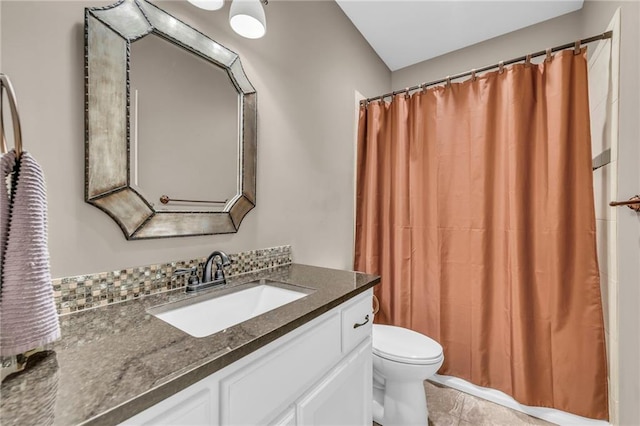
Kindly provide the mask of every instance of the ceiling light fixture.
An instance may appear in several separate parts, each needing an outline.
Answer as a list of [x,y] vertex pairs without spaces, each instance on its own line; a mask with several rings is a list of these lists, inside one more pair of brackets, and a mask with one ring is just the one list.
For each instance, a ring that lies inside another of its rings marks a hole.
[[252,39],[261,38],[266,32],[266,19],[264,9],[261,0],[233,0],[230,9],[229,21],[232,28],[235,32],[244,37]]
[[[266,18],[263,6],[268,4],[268,0],[232,0],[229,16],[229,22],[233,30],[238,34],[246,38],[255,39],[263,37],[266,32]],[[187,0],[192,4],[200,8],[207,10],[219,10],[223,5],[225,0]]]
[[222,8],[224,4],[224,0],[188,0],[191,4],[195,5],[195,6],[205,10],[218,10]]

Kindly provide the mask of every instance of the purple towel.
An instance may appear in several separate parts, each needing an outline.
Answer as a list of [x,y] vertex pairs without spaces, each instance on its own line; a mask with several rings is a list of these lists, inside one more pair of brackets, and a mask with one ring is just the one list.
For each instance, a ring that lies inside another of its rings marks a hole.
[[[50,273],[47,239],[47,208],[45,184],[42,169],[29,153],[23,152],[18,161],[17,179],[14,179],[13,196],[9,198],[9,208],[7,233],[2,235],[5,248],[2,260],[0,303],[0,356],[12,356],[51,343],[60,337],[59,323],[53,297],[53,290]],[[6,210],[3,199],[3,217]],[[3,160],[3,174],[5,173]]]

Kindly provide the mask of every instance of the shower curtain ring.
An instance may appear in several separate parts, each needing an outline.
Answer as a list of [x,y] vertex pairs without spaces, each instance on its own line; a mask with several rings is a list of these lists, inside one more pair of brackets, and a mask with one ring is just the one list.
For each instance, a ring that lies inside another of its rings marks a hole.
[[551,48],[547,48],[546,51],[546,55],[545,62],[550,62],[552,59],[552,50]]
[[499,61],[499,72],[501,75],[504,71],[504,61]]

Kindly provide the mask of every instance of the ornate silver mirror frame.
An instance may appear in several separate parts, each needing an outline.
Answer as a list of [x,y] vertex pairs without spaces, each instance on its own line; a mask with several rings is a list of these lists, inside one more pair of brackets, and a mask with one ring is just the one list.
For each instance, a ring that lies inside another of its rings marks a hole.
[[[243,217],[255,206],[256,184],[257,106],[256,92],[244,72],[238,55],[145,0],[122,0],[108,7],[85,9],[85,201],[101,209],[117,222],[128,240],[229,233],[237,232]],[[223,211],[158,211],[130,183],[130,95],[129,91],[130,43],[152,32],[226,70],[239,95],[239,190],[235,197],[228,201]]]

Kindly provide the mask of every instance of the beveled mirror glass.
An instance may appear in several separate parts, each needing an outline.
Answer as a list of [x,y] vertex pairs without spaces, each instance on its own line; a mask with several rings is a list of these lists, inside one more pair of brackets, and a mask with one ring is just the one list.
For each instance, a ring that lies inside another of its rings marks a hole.
[[[222,211],[228,201],[233,199],[238,191],[238,109],[239,95],[225,70],[171,43],[152,33],[131,43],[130,62],[130,177],[132,186],[159,211],[182,211],[189,208],[204,211]],[[181,199],[211,201],[202,203],[186,202],[157,202],[164,196]],[[176,152],[176,142],[180,148]]]
[[[145,0],[123,0],[104,8],[85,9],[85,200],[104,211],[117,222],[127,239],[156,238],[236,232],[244,216],[255,206],[256,171],[256,92],[244,73],[238,55]],[[192,201],[160,204],[160,195]]]

